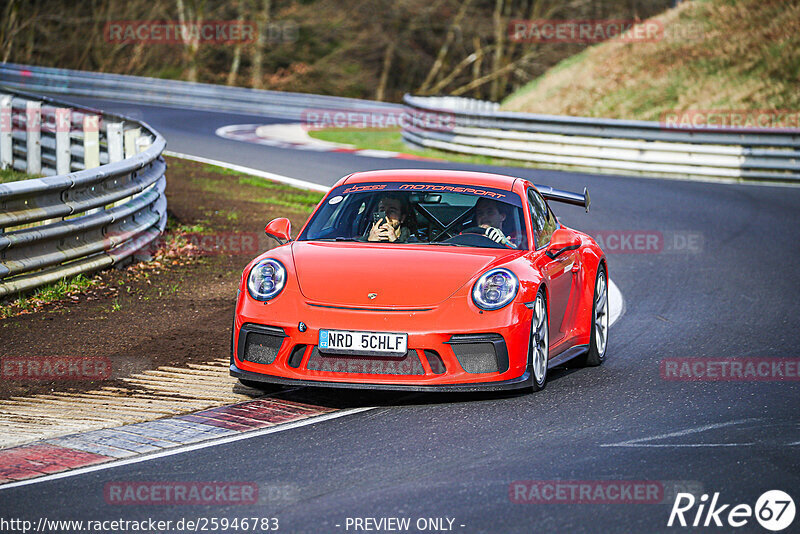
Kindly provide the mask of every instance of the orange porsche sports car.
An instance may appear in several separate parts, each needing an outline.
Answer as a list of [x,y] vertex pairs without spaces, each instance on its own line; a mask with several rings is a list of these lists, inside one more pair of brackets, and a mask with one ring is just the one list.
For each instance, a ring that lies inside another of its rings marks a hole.
[[274,219],[264,230],[281,245],[260,255],[247,266],[241,278],[232,334],[231,374],[249,386],[260,387],[266,383],[428,391],[462,391],[544,387],[549,368],[572,359],[585,365],[599,365],[605,358],[608,334],[608,270],[604,253],[590,236],[560,225],[547,201],[561,201],[589,208],[589,196],[536,185],[523,178],[476,172],[415,170],[357,172],[341,179],[326,195],[294,241],[288,219]]

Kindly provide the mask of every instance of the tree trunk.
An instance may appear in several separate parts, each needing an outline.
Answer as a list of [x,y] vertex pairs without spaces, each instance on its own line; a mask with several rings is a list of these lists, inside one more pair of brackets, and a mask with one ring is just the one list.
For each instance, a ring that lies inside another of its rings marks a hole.
[[18,10],[18,6],[15,0],[11,0],[7,5],[4,13],[5,25],[0,36],[0,45],[2,45],[2,62],[7,62],[10,56],[15,36],[18,30],[17,26]]
[[[493,19],[495,34],[495,47],[492,70],[496,73],[501,69],[504,48],[503,47],[505,27],[504,28],[502,15],[504,0],[496,0],[495,9],[493,15]],[[497,102],[499,98],[499,76],[492,77],[492,84],[490,90],[490,100]]]
[[[193,32],[189,31],[183,36],[187,67],[187,80],[191,82],[198,82],[198,77],[197,55],[199,48],[199,35]],[[197,9],[193,12],[190,8],[186,6],[184,0],[177,0],[178,16],[181,25],[188,29],[189,26],[200,21],[201,10]]]
[[377,101],[383,101],[385,98],[386,87],[388,82],[388,78],[393,60],[396,47],[396,40],[392,39],[389,43],[384,54],[382,70],[375,97]]
[[461,95],[486,83],[494,80],[505,75],[510,72],[523,62],[533,57],[539,53],[536,49],[524,55],[513,62],[507,64],[501,68],[488,74],[476,79],[471,82],[452,91],[448,94],[455,96]]
[[438,52],[436,59],[431,69],[422,84],[418,90],[419,94],[425,94],[441,69],[445,58],[455,37],[456,31],[467,10],[472,0],[464,0],[462,5],[449,28],[444,41]]
[[[234,54],[226,83],[230,86],[235,86],[241,62],[242,43],[238,42],[234,49]],[[240,0],[238,7],[239,15],[237,20],[240,25],[243,23],[246,9],[244,6],[244,0]]]
[[258,16],[257,29],[257,35],[256,42],[254,46],[252,61],[252,66],[251,87],[259,89],[263,87],[263,53],[266,42],[266,37],[267,25],[270,19],[271,4],[271,0],[263,0],[262,9]]
[[[491,44],[484,49],[476,49],[476,51],[463,59],[448,75],[440,80],[431,90],[431,94],[437,94],[456,78],[465,68],[472,64],[479,63],[487,51],[491,49]],[[475,75],[473,69],[473,79],[478,78],[479,74]],[[480,42],[476,39],[477,46],[480,46]]]
[[[483,58],[483,54],[480,54],[476,61],[473,64],[472,73],[472,77],[473,81],[479,79],[482,68]],[[480,37],[475,36],[473,45],[476,51],[481,49]],[[482,92],[480,87],[476,87],[474,97],[476,98],[481,98],[481,94]]]

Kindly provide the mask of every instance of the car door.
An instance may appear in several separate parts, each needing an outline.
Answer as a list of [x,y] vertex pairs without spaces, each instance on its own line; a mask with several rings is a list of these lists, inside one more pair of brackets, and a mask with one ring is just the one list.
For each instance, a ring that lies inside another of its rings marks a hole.
[[566,313],[573,287],[573,268],[578,257],[578,250],[566,251],[553,260],[543,253],[549,243],[553,233],[558,226],[558,222],[542,197],[535,189],[531,188],[528,191],[528,201],[531,214],[535,244],[538,254],[537,266],[545,278],[548,288],[548,302],[551,346],[554,346],[564,339],[566,332]]

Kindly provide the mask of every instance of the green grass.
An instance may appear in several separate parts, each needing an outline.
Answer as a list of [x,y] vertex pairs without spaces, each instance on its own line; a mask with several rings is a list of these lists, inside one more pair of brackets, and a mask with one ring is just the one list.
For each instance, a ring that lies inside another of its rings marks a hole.
[[286,207],[292,209],[299,209],[303,211],[310,211],[317,205],[322,198],[322,193],[307,193],[309,194],[297,195],[288,195],[284,197],[266,197],[253,199],[256,201],[261,203]]
[[31,294],[25,295],[19,294],[16,300],[12,300],[0,305],[0,318],[4,318],[54,302],[61,300],[67,297],[84,291],[99,284],[99,280],[95,278],[89,278],[82,274],[74,277],[60,280],[57,282],[41,287]]
[[[317,205],[324,195],[320,192],[309,191],[293,187],[289,185],[271,181],[231,170],[209,165],[205,165],[206,171],[238,177],[237,183],[242,186],[266,190],[270,192],[271,196],[265,197],[255,194],[251,191],[231,190],[230,185],[204,176],[192,179],[205,190],[218,195],[227,196],[233,195],[242,197],[247,200],[265,204],[283,207],[296,211],[309,212]],[[239,219],[238,213],[232,212],[221,212],[228,221]]]
[[7,183],[24,180],[36,178],[41,177],[38,175],[29,175],[23,172],[12,169],[2,169],[0,172],[0,183]]
[[247,185],[276,191],[301,192],[304,190],[277,182],[273,182],[266,179],[251,176],[247,175],[243,175],[238,179],[238,183],[242,185]]
[[417,149],[406,143],[403,139],[399,129],[332,129],[309,131],[309,135],[314,138],[327,141],[352,145],[359,149],[371,149],[400,152],[422,157],[478,165],[489,165],[515,167],[527,167],[532,166],[525,162],[477,155],[464,155],[433,149]]

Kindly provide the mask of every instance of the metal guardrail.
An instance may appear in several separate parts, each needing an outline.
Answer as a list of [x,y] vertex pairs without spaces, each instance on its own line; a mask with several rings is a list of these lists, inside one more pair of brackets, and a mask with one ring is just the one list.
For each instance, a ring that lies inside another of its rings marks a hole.
[[122,75],[4,63],[0,63],[0,85],[17,90],[111,99],[155,105],[165,105],[185,108],[244,113],[291,119],[302,119],[305,112],[311,109],[353,111],[402,110],[402,105],[350,98],[250,89],[237,87]]
[[[421,97],[406,95],[404,99],[409,120],[404,121],[402,135],[406,142],[416,146],[466,154],[481,155],[602,172],[785,182],[800,182],[800,130],[744,132],[728,130],[668,128],[656,122],[558,116],[498,111],[498,104],[463,98],[447,97]],[[446,115],[447,120],[430,121],[430,114]]]
[[147,125],[124,117],[21,92],[0,94],[0,162],[3,166],[45,177],[0,184],[0,297],[31,289],[63,278],[104,268],[118,263],[135,254],[159,236],[166,226],[165,165],[162,155],[166,143],[163,137]]

